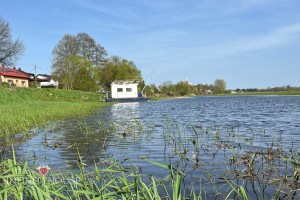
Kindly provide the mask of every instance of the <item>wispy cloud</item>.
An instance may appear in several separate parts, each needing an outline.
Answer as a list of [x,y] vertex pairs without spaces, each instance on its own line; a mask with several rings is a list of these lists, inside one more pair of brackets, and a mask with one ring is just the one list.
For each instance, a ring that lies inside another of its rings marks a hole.
[[197,47],[194,52],[200,52],[199,56],[203,59],[217,58],[218,57],[233,56],[240,53],[251,51],[256,51],[284,46],[290,45],[293,41],[300,39],[300,22],[299,24],[295,24],[285,27],[280,28],[272,32],[266,34],[262,34],[255,36],[246,36],[242,38],[224,43],[201,47]]
[[[133,60],[137,63],[139,67],[146,67],[159,65],[164,67],[160,69],[162,73],[163,69],[167,75],[170,70],[175,73],[181,73],[181,71],[186,71],[195,67],[208,69],[206,68],[208,67],[200,63],[220,63],[222,60],[230,58],[238,58],[243,54],[249,52],[259,52],[263,55],[265,50],[276,48],[286,47],[300,40],[300,23],[284,27],[279,28],[268,33],[262,34],[243,36],[236,39],[221,42],[211,41],[203,45],[195,40],[195,38],[190,38],[193,42],[189,42],[188,33],[186,32],[177,32],[174,30],[152,33],[133,38],[126,46],[119,46],[114,50],[126,58]],[[182,42],[182,38],[186,38],[182,45],[178,41]]]

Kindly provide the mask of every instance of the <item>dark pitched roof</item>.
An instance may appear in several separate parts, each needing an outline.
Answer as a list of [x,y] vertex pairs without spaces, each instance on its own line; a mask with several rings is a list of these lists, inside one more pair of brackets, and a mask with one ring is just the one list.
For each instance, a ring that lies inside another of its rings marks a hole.
[[0,68],[0,75],[6,76],[17,77],[29,79],[29,76],[18,70],[4,67],[4,66],[3,64]]

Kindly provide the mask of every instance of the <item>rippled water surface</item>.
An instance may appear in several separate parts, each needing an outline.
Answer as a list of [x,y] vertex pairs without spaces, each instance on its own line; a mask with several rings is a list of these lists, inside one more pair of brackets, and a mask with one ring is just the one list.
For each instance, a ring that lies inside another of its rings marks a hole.
[[[173,165],[186,173],[185,183],[196,185],[198,189],[200,184],[203,180],[202,189],[213,195],[214,190],[207,180],[208,172],[213,176],[218,185],[219,190],[228,193],[227,188],[222,188],[223,182],[217,178],[227,173],[230,166],[226,168],[232,157],[232,146],[238,149],[241,156],[246,150],[262,151],[271,147],[286,151],[293,150],[299,151],[300,143],[300,96],[239,96],[235,97],[196,97],[184,99],[173,99],[142,103],[121,103],[104,108],[102,112],[98,112],[94,115],[83,119],[74,119],[52,125],[36,134],[26,141],[21,143],[15,147],[17,157],[30,162],[45,163],[54,169],[76,168],[79,152],[88,168],[94,166],[94,162],[101,162],[102,158],[113,157],[121,161],[129,159],[136,168],[147,174],[153,174],[159,177],[165,177],[169,172],[145,160],[150,160]],[[197,156],[199,163],[183,161],[180,155],[184,155],[195,161]],[[258,193],[253,188],[254,192],[250,192],[253,197],[259,197]],[[217,196],[217,198],[221,199],[225,196]],[[254,188],[259,187],[255,184]]]

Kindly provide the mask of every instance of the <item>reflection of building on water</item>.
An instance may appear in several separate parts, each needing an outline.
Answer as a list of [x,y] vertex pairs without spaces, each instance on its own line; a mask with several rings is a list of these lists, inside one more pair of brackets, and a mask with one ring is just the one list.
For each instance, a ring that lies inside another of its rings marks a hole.
[[124,103],[116,104],[112,105],[111,110],[111,120],[114,122],[122,122],[133,121],[140,118],[139,107],[140,107],[140,103],[138,102],[135,102],[131,103]]
[[129,140],[135,141],[135,142],[141,138],[139,130],[140,115],[140,106],[141,104],[137,102],[133,102],[135,103],[130,103],[114,104],[111,108],[111,112],[110,117],[111,115],[111,121],[116,129],[112,134],[114,134],[114,137],[119,138],[126,138],[127,142]]

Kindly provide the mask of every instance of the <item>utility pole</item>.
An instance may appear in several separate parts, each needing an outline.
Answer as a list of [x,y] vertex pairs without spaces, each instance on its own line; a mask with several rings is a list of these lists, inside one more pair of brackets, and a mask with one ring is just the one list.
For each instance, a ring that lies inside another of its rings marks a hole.
[[37,83],[36,70],[36,64],[35,67],[35,76],[34,74],[35,80],[35,85],[37,88]]

